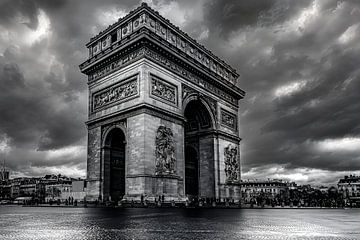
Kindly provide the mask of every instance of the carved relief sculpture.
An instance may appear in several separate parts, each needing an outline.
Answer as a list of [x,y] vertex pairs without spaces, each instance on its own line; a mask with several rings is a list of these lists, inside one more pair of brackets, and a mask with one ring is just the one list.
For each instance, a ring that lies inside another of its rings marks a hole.
[[236,115],[233,114],[223,109],[221,109],[221,124],[222,124],[233,129],[236,129],[237,127],[236,119]]
[[169,102],[173,104],[176,104],[176,87],[169,84],[154,76],[152,76],[151,81],[151,94],[164,100]]
[[198,91],[195,90],[191,88],[186,85],[183,84],[182,87],[183,90],[182,95],[182,99],[184,102],[185,98],[186,98],[190,95],[194,93],[198,94]]
[[234,145],[230,144],[225,148],[224,149],[224,153],[225,161],[224,159],[225,164],[225,168],[226,180],[231,182],[240,180],[239,179],[239,165],[237,156],[238,154],[238,147]]
[[155,153],[156,157],[156,175],[167,174],[174,174],[175,172],[175,164],[176,160],[175,155],[175,143],[174,143],[172,130],[169,128],[164,126],[160,126],[157,131],[155,143],[156,147]]
[[138,85],[137,79],[132,80],[122,84],[113,86],[99,93],[94,95],[93,100],[93,109],[96,109],[109,104],[117,101],[122,100],[135,95],[138,93],[138,89],[137,85]]

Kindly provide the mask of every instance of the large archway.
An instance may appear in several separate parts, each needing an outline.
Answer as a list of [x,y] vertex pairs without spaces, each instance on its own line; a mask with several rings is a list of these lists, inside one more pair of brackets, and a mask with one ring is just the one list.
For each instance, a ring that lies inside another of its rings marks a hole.
[[198,177],[199,173],[198,168],[199,167],[198,156],[197,152],[193,146],[186,146],[185,149],[185,194],[187,195],[194,196],[198,196],[199,192],[199,181]]
[[125,194],[125,147],[126,145],[125,136],[122,130],[118,128],[113,128],[107,135],[105,140],[104,153],[104,159],[105,181],[105,187],[108,193],[109,199],[113,201],[120,201]]
[[214,125],[209,111],[201,100],[196,99],[189,102],[185,107],[184,114],[186,122],[185,123],[185,195],[193,197],[214,197],[215,193],[214,166],[214,139],[213,135]]

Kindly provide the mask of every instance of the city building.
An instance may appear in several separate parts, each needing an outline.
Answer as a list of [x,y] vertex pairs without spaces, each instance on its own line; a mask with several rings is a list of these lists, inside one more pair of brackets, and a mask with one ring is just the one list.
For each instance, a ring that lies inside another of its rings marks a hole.
[[266,180],[245,180],[241,181],[241,193],[244,203],[249,203],[254,200],[260,196],[264,197],[265,198],[273,199],[278,196],[288,194],[289,188],[294,186],[294,183],[289,183],[289,182],[278,179],[268,179]]
[[5,170],[0,171],[0,181],[5,181],[9,179],[10,172],[9,171],[4,169]]
[[79,179],[77,180],[73,180],[72,183],[71,193],[70,197],[75,200],[81,201],[82,199],[83,201],[86,196],[86,181],[83,179]]
[[59,181],[55,181],[57,182],[52,181],[45,184],[45,202],[55,201],[59,201],[62,202],[69,198],[72,188],[72,180],[70,179],[62,179]]
[[5,181],[0,181],[0,200],[15,200],[18,202],[25,202],[22,200],[30,201],[34,203],[40,203],[52,201],[57,201],[64,202],[67,200],[71,199],[72,201],[77,200],[84,200],[86,193],[86,181],[83,179],[75,179],[60,175],[47,175],[43,177],[35,177],[31,178],[27,177],[9,179]]
[[155,199],[161,196],[167,201],[184,201],[195,198],[229,198],[240,201],[240,168],[239,101],[245,97],[245,92],[239,88],[238,78],[239,74],[231,67],[144,3],[91,39],[86,46],[89,51],[89,58],[79,66],[82,73],[88,76],[89,97],[88,132],[87,181],[87,200],[114,201],[140,199],[143,195],[148,199]]
[[345,204],[352,204],[359,205],[360,207],[360,176],[352,175],[348,176],[345,176],[339,180],[338,185],[337,185],[339,193],[341,193],[344,200]]
[[46,195],[45,200],[46,202],[55,201],[65,202],[66,200],[79,201],[83,201],[86,195],[86,181],[83,179],[71,179],[71,180],[49,183],[45,185],[45,189]]

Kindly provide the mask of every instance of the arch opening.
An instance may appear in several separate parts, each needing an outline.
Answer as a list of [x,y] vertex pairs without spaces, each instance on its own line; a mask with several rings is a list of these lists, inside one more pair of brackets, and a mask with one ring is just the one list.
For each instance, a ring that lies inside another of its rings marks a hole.
[[198,170],[198,158],[196,150],[191,146],[186,146],[185,151],[185,162],[186,160],[185,169],[185,194],[187,195],[194,196],[198,196],[199,192]]
[[214,139],[212,134],[214,126],[210,113],[204,104],[199,100],[191,100],[186,106],[184,111],[185,123],[185,129],[184,133],[185,137],[185,193],[188,197],[214,197],[214,191]]
[[115,202],[121,200],[125,194],[125,148],[126,145],[125,136],[122,130],[118,128],[113,128],[107,135],[105,140],[104,153],[105,172],[107,172],[107,184],[108,194],[111,200]]

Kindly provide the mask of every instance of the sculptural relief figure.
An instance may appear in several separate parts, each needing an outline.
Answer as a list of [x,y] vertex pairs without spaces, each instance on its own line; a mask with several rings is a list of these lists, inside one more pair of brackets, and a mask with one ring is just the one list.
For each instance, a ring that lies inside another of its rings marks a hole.
[[156,145],[155,156],[156,154],[156,174],[171,174],[175,173],[175,165],[176,159],[174,155],[175,153],[175,147],[174,143],[172,130],[169,128],[164,126],[160,126],[157,131],[155,143]]
[[238,150],[237,146],[230,144],[224,149],[225,163],[225,172],[227,181],[238,181],[239,179],[239,165],[237,156],[238,154]]
[[94,103],[94,108],[98,108],[108,104],[116,101],[125,99],[126,98],[137,94],[137,82],[138,81],[134,80],[127,83],[112,88],[100,94],[95,96]]
[[172,103],[176,103],[176,93],[175,87],[168,85],[159,80],[155,78],[153,78],[152,81],[152,87],[151,92],[152,94],[161,98]]

